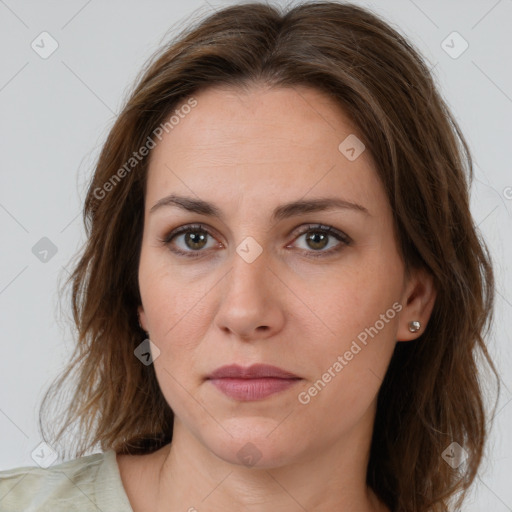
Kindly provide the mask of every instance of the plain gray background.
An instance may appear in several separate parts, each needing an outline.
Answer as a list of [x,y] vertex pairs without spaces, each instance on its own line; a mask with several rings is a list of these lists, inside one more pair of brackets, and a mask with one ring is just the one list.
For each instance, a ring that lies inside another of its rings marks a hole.
[[[45,2],[0,0],[0,40],[2,61],[0,68],[0,135],[1,145],[0,218],[1,235],[0,270],[1,355],[0,360],[0,470],[34,464],[31,454],[41,441],[37,425],[38,408],[44,392],[68,359],[73,345],[73,328],[60,320],[58,282],[70,269],[70,261],[85,237],[80,213],[87,183],[100,148],[128,91],[145,60],[187,22],[196,9],[205,14],[235,2],[191,0],[185,4],[177,1],[116,1],[82,0]],[[512,99],[512,0],[448,1],[393,0],[388,2],[354,1],[372,9],[410,39],[431,65],[442,93],[456,117],[470,145],[475,161],[475,179],[472,190],[472,213],[491,250],[495,265],[497,292],[494,331],[488,345],[502,375],[503,384],[484,463],[465,511],[512,511],[512,391],[511,352],[512,302],[510,262],[512,254],[512,175],[510,166]],[[49,239],[57,251],[42,262],[37,255],[43,237]],[[58,49],[45,59],[31,47],[44,36],[46,52],[56,40]],[[61,297],[63,311],[69,313],[68,297]]]

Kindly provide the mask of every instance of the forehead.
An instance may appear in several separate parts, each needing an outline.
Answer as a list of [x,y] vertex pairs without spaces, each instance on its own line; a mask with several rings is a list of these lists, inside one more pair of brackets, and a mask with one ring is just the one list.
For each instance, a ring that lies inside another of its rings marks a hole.
[[193,108],[181,110],[186,101],[174,108],[174,123],[151,152],[148,174],[147,199],[148,207],[166,193],[178,191],[203,198],[215,197],[223,201],[240,201],[248,196],[262,203],[272,198],[295,200],[306,195],[331,195],[335,192],[368,202],[383,202],[383,194],[371,156],[367,150],[351,161],[339,148],[346,141],[361,140],[358,131],[339,105],[322,92],[307,87],[277,88],[256,86],[247,90],[229,87],[211,87],[193,96],[197,103]]

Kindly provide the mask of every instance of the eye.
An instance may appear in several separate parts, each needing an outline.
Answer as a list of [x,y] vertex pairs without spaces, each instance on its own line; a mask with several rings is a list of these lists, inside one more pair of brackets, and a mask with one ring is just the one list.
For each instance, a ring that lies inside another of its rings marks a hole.
[[[312,257],[320,257],[327,256],[340,251],[343,247],[351,244],[352,240],[344,233],[330,226],[318,225],[308,225],[307,228],[301,231],[295,240],[297,240],[305,235],[304,240],[307,246],[304,250]],[[329,239],[334,239],[338,241],[338,243],[330,244]],[[324,250],[324,249],[330,245],[330,249]]]
[[[209,231],[201,225],[190,225],[182,226],[173,231],[160,240],[163,243],[168,246],[172,252],[188,257],[196,257],[200,256],[205,252],[204,248],[209,249],[215,247],[219,247],[219,243],[212,243],[208,248],[208,236],[213,238]],[[182,243],[174,242],[175,239]]]
[[[168,247],[174,253],[187,257],[200,257],[209,249],[222,247],[222,243],[213,241],[208,247],[208,237],[213,238],[213,236],[207,228],[200,224],[195,225],[187,225],[179,227],[171,232],[159,241]],[[295,237],[294,241],[304,236],[305,243],[308,244],[306,248],[300,249],[310,257],[317,257],[328,256],[341,250],[346,246],[350,245],[353,241],[346,234],[330,226],[326,226],[317,224],[319,225],[309,225],[304,229]],[[329,243],[329,239],[338,241],[334,245]],[[323,249],[330,246],[328,250]]]

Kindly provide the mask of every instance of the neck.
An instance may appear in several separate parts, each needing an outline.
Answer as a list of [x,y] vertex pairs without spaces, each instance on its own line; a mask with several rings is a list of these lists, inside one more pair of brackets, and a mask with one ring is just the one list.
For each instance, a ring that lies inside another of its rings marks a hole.
[[[148,484],[154,487],[150,494],[154,500],[154,506],[150,508],[159,512],[190,511],[197,512],[222,510],[228,512],[234,511],[263,512],[271,509],[286,512],[305,510],[311,512],[334,511],[384,512],[388,510],[366,485],[366,473],[371,435],[372,421],[356,425],[345,439],[322,443],[323,450],[316,446],[292,461],[286,459],[286,454],[278,455],[274,462],[264,465],[245,466],[238,463],[224,460],[205,447],[176,417],[172,443],[162,448],[154,466],[156,473]],[[281,465],[276,459],[287,461]]]

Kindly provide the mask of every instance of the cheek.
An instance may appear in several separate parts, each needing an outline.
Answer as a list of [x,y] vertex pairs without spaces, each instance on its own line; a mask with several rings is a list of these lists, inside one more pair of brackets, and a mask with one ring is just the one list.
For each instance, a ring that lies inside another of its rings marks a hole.
[[401,306],[397,302],[401,295],[401,270],[400,263],[390,258],[384,264],[381,256],[372,258],[353,258],[359,262],[345,265],[340,270],[321,281],[318,286],[313,287],[306,281],[300,286],[295,286],[295,291],[298,296],[304,297],[307,308],[308,327],[310,339],[315,327],[317,335],[313,337],[317,349],[328,347],[335,347],[340,350],[349,348],[350,342],[358,337],[364,342],[368,328],[375,334],[375,326],[379,334],[379,338],[394,340],[398,315]]
[[164,251],[157,250],[150,248],[147,255],[141,257],[141,263],[139,271],[139,281],[140,291],[145,313],[150,329],[151,338],[159,347],[167,351],[178,350],[182,346],[185,350],[196,338],[197,332],[200,332],[206,319],[205,310],[208,292],[211,286],[203,276],[192,276],[188,273],[181,271],[179,267],[170,265],[170,260]]
[[313,387],[307,390],[303,401],[311,400],[328,407],[350,408],[355,411],[368,406],[376,395],[384,377],[395,346],[399,314],[403,306],[399,303],[401,280],[400,260],[388,259],[389,264],[383,264],[380,256],[373,259],[367,258],[362,265],[346,268],[337,277],[324,284],[323,291],[308,295],[308,305],[315,315],[303,331],[302,337],[308,339],[308,344],[303,345],[305,355],[310,362],[312,370],[308,385]]
[[381,323],[361,329],[353,324],[350,329],[354,335],[341,333],[337,343],[310,354],[310,360],[316,362],[317,372],[305,384],[297,400],[303,415],[307,416],[309,422],[325,432],[330,432],[335,437],[339,432],[350,428],[357,424],[375,402],[395,346],[396,323],[392,318],[381,330]]

